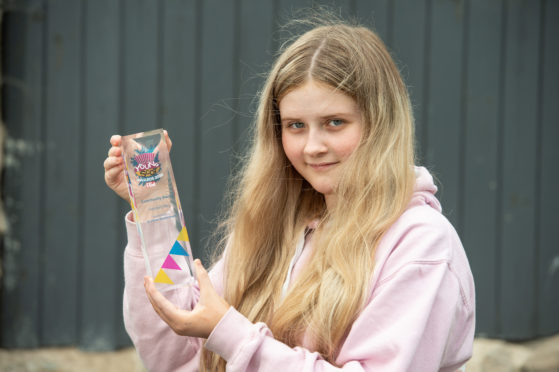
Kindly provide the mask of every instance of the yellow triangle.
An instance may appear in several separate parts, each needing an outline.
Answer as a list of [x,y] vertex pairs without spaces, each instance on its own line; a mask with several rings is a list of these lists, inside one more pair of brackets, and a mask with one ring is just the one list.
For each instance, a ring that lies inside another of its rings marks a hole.
[[174,284],[168,276],[164,271],[163,269],[160,269],[157,275],[154,280],[154,282],[159,283],[170,284]]
[[189,239],[187,231],[185,227],[183,227],[176,240],[180,241],[184,241],[189,242]]

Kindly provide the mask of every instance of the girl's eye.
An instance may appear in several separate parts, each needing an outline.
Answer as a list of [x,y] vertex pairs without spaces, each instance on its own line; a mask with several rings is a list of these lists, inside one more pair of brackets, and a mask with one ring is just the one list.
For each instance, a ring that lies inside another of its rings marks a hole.
[[329,121],[329,125],[335,127],[339,126],[343,124],[343,120],[339,119],[333,119]]
[[295,129],[300,129],[304,128],[304,124],[301,122],[294,122],[287,125],[289,126],[287,127]]

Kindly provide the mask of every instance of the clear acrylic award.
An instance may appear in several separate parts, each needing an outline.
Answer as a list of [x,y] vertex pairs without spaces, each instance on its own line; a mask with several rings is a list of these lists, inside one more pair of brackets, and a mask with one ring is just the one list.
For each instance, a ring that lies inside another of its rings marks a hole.
[[153,278],[157,288],[162,291],[193,284],[194,278],[192,253],[177,190],[167,146],[162,129],[123,136],[121,144],[125,167],[125,176],[127,181],[131,205],[139,235],[147,274]]

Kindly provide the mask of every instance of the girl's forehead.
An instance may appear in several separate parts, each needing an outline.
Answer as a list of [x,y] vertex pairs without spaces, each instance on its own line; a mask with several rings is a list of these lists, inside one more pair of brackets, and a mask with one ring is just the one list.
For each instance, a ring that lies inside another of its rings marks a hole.
[[357,104],[353,98],[336,88],[326,84],[312,80],[310,80],[305,83],[288,91],[279,102],[279,107],[282,117],[291,114],[313,112],[330,112],[341,111],[349,113],[359,111]]

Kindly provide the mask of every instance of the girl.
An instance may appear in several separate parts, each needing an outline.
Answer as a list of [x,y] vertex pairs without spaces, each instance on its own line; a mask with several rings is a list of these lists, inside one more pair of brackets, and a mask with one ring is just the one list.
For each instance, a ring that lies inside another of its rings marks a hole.
[[[413,117],[407,91],[394,63],[381,40],[369,29],[341,24],[332,24],[311,29],[286,48],[273,66],[260,97],[252,149],[238,180],[226,222],[223,254],[208,274],[197,259],[198,287],[169,293],[165,299],[155,288],[151,278],[146,278],[142,289],[144,267],[137,233],[130,212],[126,218],[128,242],[125,252],[124,320],[127,330],[147,368],[153,371],[322,371],[457,371],[471,356],[474,331],[474,286],[469,264],[456,232],[442,214],[432,177],[424,167],[414,167]],[[105,182],[123,198],[128,199],[122,173],[118,136],[112,136],[110,153],[105,163]]]

